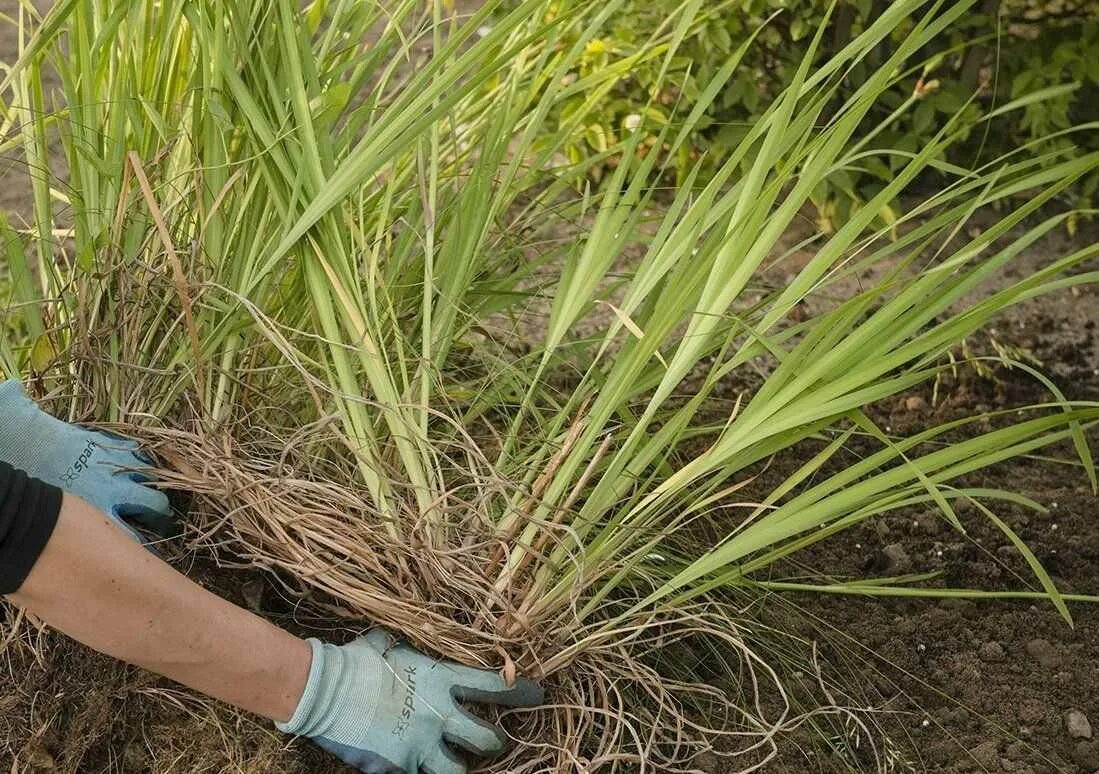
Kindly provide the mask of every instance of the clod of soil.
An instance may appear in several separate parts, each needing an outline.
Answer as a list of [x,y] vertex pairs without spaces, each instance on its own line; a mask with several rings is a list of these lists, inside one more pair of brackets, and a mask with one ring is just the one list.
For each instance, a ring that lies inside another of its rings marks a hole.
[[993,641],[983,643],[979,650],[979,655],[983,661],[995,663],[1002,662],[1006,657],[1006,653],[1002,645],[998,642]]
[[1042,666],[1048,668],[1053,668],[1061,664],[1061,658],[1052,644],[1047,640],[1040,638],[1036,638],[1027,643],[1026,648],[1028,654],[1034,658]]

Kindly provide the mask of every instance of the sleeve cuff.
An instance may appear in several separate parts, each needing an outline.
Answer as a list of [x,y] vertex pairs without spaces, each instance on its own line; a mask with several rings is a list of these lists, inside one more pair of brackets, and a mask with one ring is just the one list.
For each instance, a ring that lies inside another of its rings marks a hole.
[[63,495],[60,489],[34,478],[0,461],[0,596],[17,592],[30,573],[50,539],[56,526],[62,503]]

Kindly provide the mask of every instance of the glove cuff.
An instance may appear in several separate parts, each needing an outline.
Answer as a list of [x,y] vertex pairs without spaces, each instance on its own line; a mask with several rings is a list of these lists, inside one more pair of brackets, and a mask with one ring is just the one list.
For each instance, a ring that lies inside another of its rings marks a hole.
[[283,732],[358,748],[364,731],[372,727],[380,704],[384,662],[380,653],[364,638],[341,647],[310,638],[313,659],[305,688],[296,710],[288,722],[275,725]]
[[313,725],[314,707],[321,703],[319,699],[322,692],[325,655],[325,646],[321,641],[310,637],[307,641],[311,648],[312,656],[310,669],[304,690],[297,707],[291,718],[284,723],[275,722],[276,728],[285,733],[295,735],[309,735],[310,730]]
[[25,396],[21,382],[15,379],[9,379],[0,381],[0,414],[22,408],[25,403],[29,402],[29,399]]
[[40,469],[44,456],[44,449],[49,440],[46,436],[49,428],[49,423],[37,421],[40,417],[49,416],[42,413],[35,402],[26,396],[20,380],[11,379],[0,382],[0,423],[4,429],[0,436],[0,457],[15,467],[26,470],[51,484],[58,485],[59,481],[53,480]]

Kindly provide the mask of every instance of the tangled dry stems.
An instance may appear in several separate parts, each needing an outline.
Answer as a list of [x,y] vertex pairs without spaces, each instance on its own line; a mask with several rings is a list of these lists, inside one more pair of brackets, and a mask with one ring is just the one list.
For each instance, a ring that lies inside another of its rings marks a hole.
[[[339,460],[321,459],[310,451],[332,439],[317,425],[311,438],[285,444],[264,433],[214,435],[182,429],[119,428],[141,437],[164,464],[158,474],[166,488],[191,495],[186,542],[189,549],[213,555],[224,565],[263,569],[298,605],[336,620],[350,633],[381,624],[434,654],[472,665],[539,676],[548,688],[548,705],[536,711],[510,711],[502,718],[517,745],[506,758],[492,763],[487,771],[520,773],[616,770],[628,764],[645,771],[700,771],[699,760],[724,760],[718,771],[754,771],[776,756],[779,737],[803,724],[807,715],[794,713],[778,672],[748,642],[752,622],[741,605],[715,599],[684,609],[656,610],[596,637],[597,624],[577,621],[568,602],[524,633],[510,634],[499,623],[509,611],[510,597],[494,592],[495,578],[484,573],[494,546],[483,514],[470,507],[484,491],[470,493],[445,506],[447,530],[428,539],[426,525],[412,517],[394,534]],[[718,652],[717,668],[704,666]],[[833,706],[813,711],[846,712]]]

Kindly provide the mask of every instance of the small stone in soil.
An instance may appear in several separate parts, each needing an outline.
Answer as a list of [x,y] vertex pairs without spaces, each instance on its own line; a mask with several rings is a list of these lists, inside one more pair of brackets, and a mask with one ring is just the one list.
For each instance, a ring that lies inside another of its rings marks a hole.
[[258,613],[262,612],[264,591],[264,583],[256,579],[251,579],[244,582],[241,587],[241,594],[248,607],[254,612]]
[[956,611],[959,616],[968,616],[974,614],[978,608],[973,601],[965,599],[945,598],[940,601],[938,606],[942,609]]
[[920,396],[910,396],[905,401],[905,408],[909,411],[921,411],[926,408],[926,400]]
[[1026,648],[1027,652],[1044,667],[1054,667],[1060,664],[1060,656],[1051,644],[1047,640],[1040,638],[1036,638],[1027,643]]
[[982,660],[988,662],[998,662],[1003,661],[1006,656],[1005,650],[999,642],[992,641],[983,643],[979,649],[979,655]]
[[958,498],[952,505],[956,514],[962,515],[963,514],[969,514],[975,511],[976,508],[972,501],[966,498]]
[[55,760],[51,753],[43,747],[41,742],[36,743],[32,742],[27,762],[32,770],[37,770],[54,771],[59,770]]
[[888,560],[888,568],[891,572],[902,573],[908,571],[913,566],[910,557],[903,547],[898,543],[894,543],[884,547],[883,552]]
[[706,771],[717,771],[722,762],[715,754],[707,751],[701,753],[695,757],[694,762],[698,767]]
[[1092,739],[1092,729],[1088,717],[1081,711],[1077,709],[1070,709],[1065,716],[1065,722],[1066,728],[1070,737],[1080,739]]

